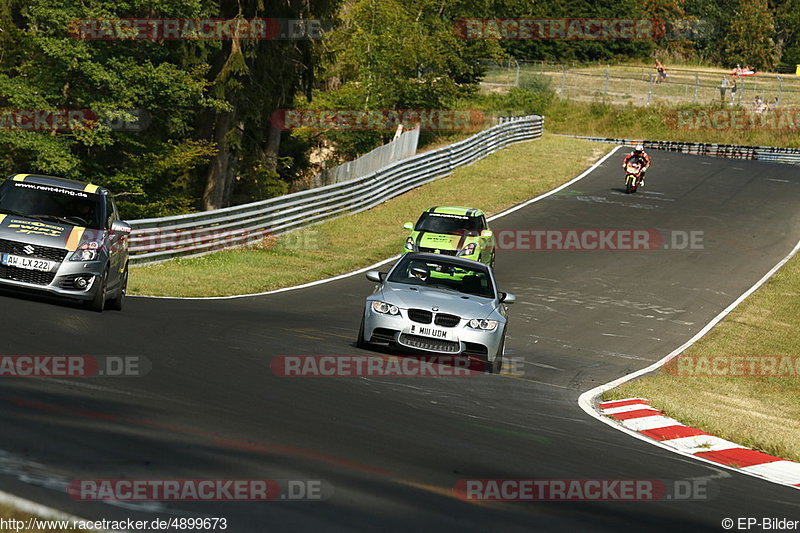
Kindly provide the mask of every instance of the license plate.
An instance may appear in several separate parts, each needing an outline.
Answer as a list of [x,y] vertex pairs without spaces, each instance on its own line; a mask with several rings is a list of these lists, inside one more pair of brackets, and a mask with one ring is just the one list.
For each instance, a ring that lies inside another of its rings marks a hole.
[[423,336],[439,339],[448,340],[453,340],[451,333],[446,330],[442,329],[425,326],[412,325],[410,333],[418,335]]
[[34,258],[19,256],[8,254],[3,254],[0,261],[3,265],[32,270],[47,272],[51,271],[57,263],[52,261]]

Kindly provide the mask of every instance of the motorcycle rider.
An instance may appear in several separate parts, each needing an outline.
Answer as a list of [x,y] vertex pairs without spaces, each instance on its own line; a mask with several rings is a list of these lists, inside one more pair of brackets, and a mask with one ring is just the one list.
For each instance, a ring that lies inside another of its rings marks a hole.
[[640,176],[639,187],[644,187],[644,182],[645,174],[651,163],[649,156],[644,150],[642,144],[637,144],[634,148],[634,150],[625,157],[623,161],[623,168],[626,168],[629,161],[638,161],[642,166]]

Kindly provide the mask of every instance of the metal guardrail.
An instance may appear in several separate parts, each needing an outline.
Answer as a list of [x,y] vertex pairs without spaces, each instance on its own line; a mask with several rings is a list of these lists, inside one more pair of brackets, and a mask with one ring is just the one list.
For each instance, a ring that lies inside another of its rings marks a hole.
[[632,139],[606,138],[571,135],[562,135],[569,137],[583,139],[596,142],[602,142],[627,145],[633,145],[641,143],[645,149],[671,151],[693,154],[740,159],[746,159],[779,162],[789,164],[800,164],[800,148],[793,148],[758,146],[734,145],[711,143],[702,143],[671,141],[652,141]]
[[419,186],[450,174],[455,168],[470,164],[513,143],[542,137],[544,117],[530,115],[499,124],[454,144],[397,161],[363,177],[257,202],[210,211],[169,217],[135,220],[129,221],[133,228],[129,244],[131,265],[139,265],[163,261],[175,258],[201,255],[215,251],[256,243],[271,235],[277,235],[334,218],[363,211]]

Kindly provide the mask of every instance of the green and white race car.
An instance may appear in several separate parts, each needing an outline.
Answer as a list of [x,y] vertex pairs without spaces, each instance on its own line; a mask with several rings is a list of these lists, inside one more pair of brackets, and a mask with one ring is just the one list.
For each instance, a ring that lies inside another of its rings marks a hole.
[[405,241],[404,252],[429,252],[462,257],[479,261],[493,267],[495,258],[495,240],[492,232],[488,227],[484,213],[478,209],[456,206],[435,206],[424,211],[415,225],[408,221],[403,227],[411,232]]

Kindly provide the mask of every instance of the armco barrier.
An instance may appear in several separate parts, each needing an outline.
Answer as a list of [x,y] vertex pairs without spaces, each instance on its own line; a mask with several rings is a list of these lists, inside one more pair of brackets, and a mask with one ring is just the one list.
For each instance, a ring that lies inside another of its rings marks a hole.
[[158,262],[178,257],[196,256],[222,249],[256,243],[269,235],[276,235],[307,226],[332,218],[363,211],[414,188],[450,174],[454,168],[472,163],[513,143],[542,137],[543,117],[532,115],[503,122],[457,143],[398,161],[365,176],[343,182],[290,194],[258,202],[211,211],[168,217],[129,221],[133,228],[130,240],[131,264],[137,265]]
[[747,159],[778,162],[790,164],[800,164],[800,148],[793,148],[733,145],[710,143],[701,143],[670,141],[652,141],[632,139],[622,139],[594,137],[571,135],[562,135],[569,137],[593,141],[627,145],[642,144],[645,149],[671,151],[693,154],[740,159]]

